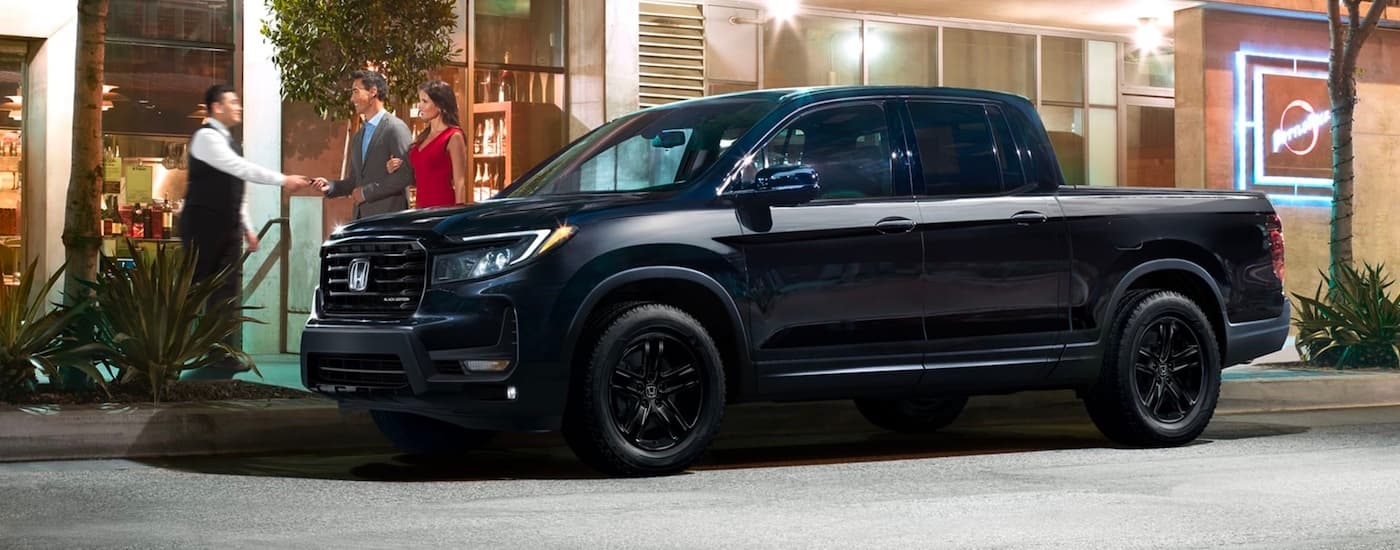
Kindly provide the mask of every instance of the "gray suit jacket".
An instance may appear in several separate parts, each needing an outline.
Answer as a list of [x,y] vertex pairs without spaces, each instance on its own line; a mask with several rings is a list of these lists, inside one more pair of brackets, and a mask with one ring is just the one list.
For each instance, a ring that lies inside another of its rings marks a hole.
[[[333,181],[327,193],[327,197],[340,197],[349,195],[357,188],[362,188],[365,201],[355,206],[354,219],[404,210],[408,208],[406,188],[414,182],[413,170],[407,159],[407,153],[412,141],[411,132],[404,122],[387,111],[371,137],[366,152],[362,158],[360,145],[365,131],[363,126],[351,137],[349,146],[351,161],[349,177],[343,180]],[[387,173],[386,164],[391,156],[404,160],[402,164],[394,174]]]

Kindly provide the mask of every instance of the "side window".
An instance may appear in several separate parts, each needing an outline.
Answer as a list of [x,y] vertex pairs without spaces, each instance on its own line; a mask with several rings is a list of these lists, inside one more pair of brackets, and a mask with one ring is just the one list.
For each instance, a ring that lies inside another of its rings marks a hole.
[[[780,130],[755,156],[751,172],[775,166],[804,164],[816,170],[822,189],[821,198],[834,199],[894,196],[888,126],[883,108],[874,104],[861,104],[820,110],[802,115]],[[745,173],[750,178],[754,173]]]
[[1001,169],[995,151],[993,133],[983,106],[970,104],[927,102],[910,102],[908,106],[911,116],[922,172],[925,195],[980,195],[1000,193],[1003,189]]
[[995,106],[989,106],[987,111],[995,136],[997,154],[1000,160],[1005,188],[1009,190],[1019,188],[1027,184],[1019,148],[1012,135],[1010,127],[1000,108]]

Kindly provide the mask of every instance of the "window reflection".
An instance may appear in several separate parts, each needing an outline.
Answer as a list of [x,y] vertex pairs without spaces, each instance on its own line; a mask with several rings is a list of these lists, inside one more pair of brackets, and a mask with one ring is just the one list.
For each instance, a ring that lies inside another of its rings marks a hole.
[[525,65],[544,67],[563,67],[563,0],[475,0],[475,48],[472,53],[478,63],[491,63]]
[[189,135],[200,125],[202,117],[197,115],[206,89],[213,84],[231,82],[232,55],[229,51],[108,43],[106,51],[106,84],[116,87],[106,96],[112,105],[103,114],[104,132]]
[[873,22],[866,26],[866,42],[869,84],[932,86],[938,85],[938,29],[934,27]]
[[944,30],[944,71],[945,85],[950,86],[997,90],[1021,95],[1035,100],[1036,94],[1036,81],[1035,36],[1028,35],[950,28]]
[[861,83],[861,22],[856,20],[809,16],[799,16],[789,23],[774,21],[765,27],[764,87],[771,88],[828,85],[853,85]]
[[110,0],[107,24],[108,35],[112,37],[140,38],[196,42],[233,43],[230,3],[226,0]]

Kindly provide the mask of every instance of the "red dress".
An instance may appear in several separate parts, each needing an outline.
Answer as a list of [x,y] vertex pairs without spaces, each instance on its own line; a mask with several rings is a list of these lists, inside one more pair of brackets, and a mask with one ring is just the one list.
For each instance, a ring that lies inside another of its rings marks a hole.
[[463,133],[460,128],[452,127],[441,132],[438,136],[419,146],[410,147],[409,160],[414,172],[416,191],[416,207],[421,208],[453,205],[457,204],[455,192],[453,188],[453,169],[451,156],[446,146],[452,135]]

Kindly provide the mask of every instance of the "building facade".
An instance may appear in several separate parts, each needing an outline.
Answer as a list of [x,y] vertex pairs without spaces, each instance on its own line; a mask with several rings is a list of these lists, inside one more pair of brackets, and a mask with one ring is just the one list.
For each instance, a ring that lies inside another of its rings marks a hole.
[[[469,131],[473,198],[488,195],[574,137],[630,111],[692,97],[763,88],[841,84],[893,84],[990,88],[1030,97],[1046,122],[1068,181],[1074,184],[1249,189],[1268,192],[1283,215],[1288,240],[1290,292],[1312,292],[1326,258],[1331,183],[1326,83],[1327,29],[1320,2],[1301,0],[1175,1],[1153,0],[1030,0],[996,3],[931,0],[458,0],[455,42],[461,54],[434,76],[453,84]],[[264,2],[251,0],[110,0],[104,103],[104,136],[113,221],[133,223],[133,207],[174,210],[183,194],[185,142],[204,116],[198,104],[206,86],[231,81],[244,95],[245,121],[241,129],[246,157],[285,172],[339,176],[349,122],[322,120],[306,106],[281,101],[278,74],[259,29],[270,16]],[[11,283],[26,258],[40,258],[44,271],[56,270],[64,257],[60,237],[70,164],[76,9],[72,0],[31,7],[17,4],[0,26],[0,270]],[[317,279],[316,246],[352,211],[347,201],[250,185],[250,205],[256,230],[268,223],[263,248],[245,264],[245,299],[264,324],[248,325],[244,339],[252,353],[295,351]],[[1400,32],[1379,30],[1363,50],[1357,127],[1357,258],[1393,264],[1391,209],[1383,191],[1393,180],[1387,152],[1400,142],[1400,75],[1389,60],[1400,53]],[[151,227],[140,235],[147,240],[170,238]],[[408,106],[394,106],[399,115],[419,125]],[[1391,7],[1385,27],[1400,21],[1400,10]]]

